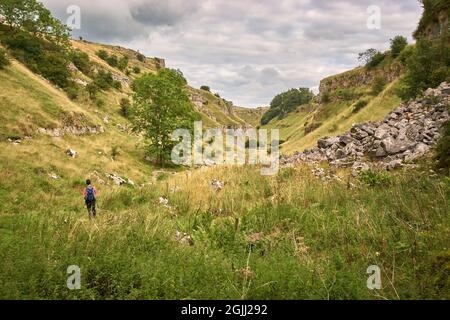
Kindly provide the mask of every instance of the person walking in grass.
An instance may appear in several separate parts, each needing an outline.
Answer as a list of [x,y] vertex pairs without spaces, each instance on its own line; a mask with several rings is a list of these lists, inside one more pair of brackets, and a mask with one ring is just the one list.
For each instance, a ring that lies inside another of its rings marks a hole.
[[87,207],[89,215],[89,218],[92,219],[96,217],[96,200],[97,192],[96,188],[92,185],[90,180],[89,179],[85,181],[87,186],[84,190],[84,195],[85,203]]

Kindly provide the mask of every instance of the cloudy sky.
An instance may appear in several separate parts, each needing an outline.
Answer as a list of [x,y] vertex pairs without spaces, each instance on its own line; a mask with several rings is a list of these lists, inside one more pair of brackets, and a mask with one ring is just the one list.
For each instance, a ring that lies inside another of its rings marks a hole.
[[[411,40],[411,35],[419,21],[422,10],[417,0],[246,0],[43,0],[44,4],[65,23],[69,15],[66,9],[71,5],[78,5],[81,9],[81,29],[73,32],[74,37],[82,36],[87,40],[130,47],[147,55],[165,58],[168,66],[181,69],[192,86],[208,85],[222,96],[238,105],[252,107],[268,105],[274,95],[290,88],[303,86],[317,89],[320,79],[356,67],[358,53],[372,47],[381,50],[388,49],[390,39],[398,34],[406,36]],[[381,29],[371,29],[366,26],[370,15],[367,11],[373,4],[381,9]]]

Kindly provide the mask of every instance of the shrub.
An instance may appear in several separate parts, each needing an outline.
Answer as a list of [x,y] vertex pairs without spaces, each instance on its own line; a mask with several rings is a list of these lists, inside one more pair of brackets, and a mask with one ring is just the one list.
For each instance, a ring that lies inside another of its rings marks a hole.
[[201,86],[201,88],[199,89],[210,92],[211,91],[209,86]]
[[109,56],[107,52],[104,50],[100,50],[96,52],[96,55],[103,60],[107,60]]
[[69,57],[72,62],[82,73],[86,75],[90,75],[92,66],[92,64],[87,54],[79,50],[73,50],[72,52],[71,50]]
[[88,92],[90,99],[95,100],[96,96],[97,93],[99,89],[97,85],[93,82],[90,82],[86,87],[86,91]]
[[380,52],[377,52],[371,59],[367,64],[367,68],[371,69],[376,67],[377,66],[385,59],[385,54]]
[[119,61],[117,56],[113,54],[114,55],[112,55],[108,57],[107,56],[106,62],[112,67],[118,67]]
[[130,100],[126,98],[122,98],[120,101],[120,113],[123,117],[128,118],[130,114],[130,109],[131,105]]
[[120,58],[118,62],[117,66],[121,71],[125,70],[128,66],[129,61],[128,57],[127,57],[123,56],[125,57]]
[[357,113],[368,105],[368,101],[366,100],[359,100],[355,105],[352,112],[355,113]]
[[141,72],[141,71],[140,67],[136,66],[134,67],[133,68],[133,72],[136,74],[140,74]]
[[408,44],[407,40],[405,37],[401,36],[397,36],[390,40],[391,46],[391,53],[394,58],[397,58],[406,47]]
[[111,156],[113,160],[117,160],[116,159],[120,154],[118,146],[112,146],[111,152]]
[[145,60],[145,56],[142,54],[138,53],[137,56],[137,60],[141,62],[144,62]]
[[118,90],[121,90],[122,88],[122,83],[119,81],[113,81],[112,87]]
[[97,107],[100,108],[104,106],[106,104],[104,100],[102,99],[97,99],[96,104]]
[[440,169],[444,169],[447,175],[450,174],[450,122],[447,122],[444,126],[442,132],[442,136],[437,146],[436,153],[437,167]]
[[386,81],[385,78],[381,77],[376,77],[372,86],[372,94],[376,96],[377,95],[381,93],[384,89],[386,85]]
[[78,97],[79,93],[78,88],[73,85],[65,88],[64,90],[69,98],[69,99],[74,100],[76,100]]
[[386,186],[390,184],[392,180],[392,177],[386,172],[382,171],[378,172],[371,170],[366,170],[368,171],[363,171],[359,173],[358,180],[362,183],[368,186],[374,187],[377,186]]
[[10,61],[8,59],[5,51],[0,49],[0,70],[4,68],[10,64]]
[[403,64],[402,65],[406,66],[407,62],[407,61],[411,56],[414,52],[414,47],[412,46],[407,46],[400,54],[398,57],[399,61]]
[[103,90],[107,90],[108,89],[114,85],[114,80],[113,80],[111,72],[106,72],[102,70],[100,70],[97,75],[94,81],[97,87]]
[[426,39],[422,39],[418,40],[416,46],[411,55],[407,60],[407,72],[401,83],[398,94],[404,101],[415,97],[427,89],[437,87],[439,84],[448,79],[450,72],[450,46],[444,34],[441,39],[437,41],[433,41]]

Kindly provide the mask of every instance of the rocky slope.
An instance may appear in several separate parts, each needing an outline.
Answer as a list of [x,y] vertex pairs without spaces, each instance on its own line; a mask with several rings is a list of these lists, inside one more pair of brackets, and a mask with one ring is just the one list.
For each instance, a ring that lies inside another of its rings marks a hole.
[[440,130],[443,124],[450,120],[448,108],[450,104],[450,83],[443,83],[436,89],[428,89],[424,96],[408,103],[401,104],[397,109],[387,115],[383,121],[355,124],[350,131],[335,137],[326,137],[319,140],[317,147],[298,153],[291,157],[282,157],[282,165],[289,165],[299,162],[315,162],[328,161],[332,166],[345,167],[352,167],[356,171],[367,169],[372,165],[388,169],[394,169],[410,163],[427,154],[440,137]]

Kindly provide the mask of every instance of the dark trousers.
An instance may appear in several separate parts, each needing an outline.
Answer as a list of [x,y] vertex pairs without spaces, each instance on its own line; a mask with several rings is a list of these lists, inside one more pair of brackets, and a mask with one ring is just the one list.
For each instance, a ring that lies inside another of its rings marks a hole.
[[92,201],[86,201],[86,204],[89,215],[90,220],[91,219],[96,217],[96,201],[94,200]]

